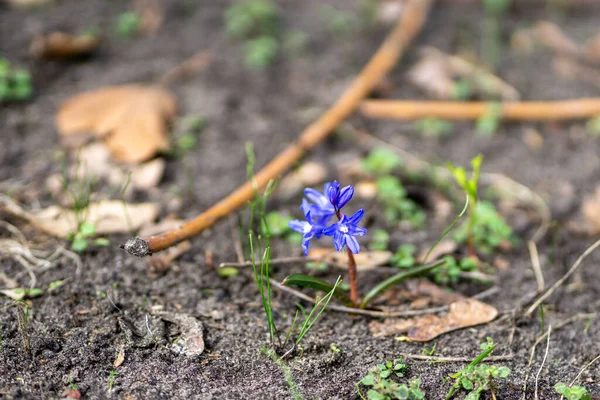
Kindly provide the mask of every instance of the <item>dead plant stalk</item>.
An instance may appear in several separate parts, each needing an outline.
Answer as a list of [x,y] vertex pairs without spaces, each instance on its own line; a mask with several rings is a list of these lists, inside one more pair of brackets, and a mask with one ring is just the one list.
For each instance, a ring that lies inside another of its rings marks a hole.
[[301,159],[305,153],[316,146],[334,131],[336,127],[352,113],[373,88],[395,65],[407,46],[420,30],[424,23],[433,0],[411,0],[406,5],[396,26],[354,81],[333,106],[326,111],[319,119],[307,127],[296,140],[257,173],[253,182],[247,182],[225,198],[179,228],[145,239],[139,238],[131,239],[122,247],[131,254],[142,257],[167,248],[178,242],[196,235],[230,213],[246,204],[255,194],[255,188],[262,189],[272,180],[283,173]]

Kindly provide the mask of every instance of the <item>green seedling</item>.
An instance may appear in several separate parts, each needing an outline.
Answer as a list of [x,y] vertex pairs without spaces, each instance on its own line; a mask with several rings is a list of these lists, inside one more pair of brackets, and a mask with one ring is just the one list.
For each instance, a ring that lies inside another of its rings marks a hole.
[[41,296],[44,292],[38,288],[14,288],[12,289],[6,289],[0,290],[0,293],[16,301],[22,301],[26,298],[33,298]]
[[510,369],[506,367],[499,367],[486,365],[481,363],[484,359],[490,355],[497,346],[489,336],[486,341],[480,345],[482,352],[466,367],[451,376],[455,381],[446,396],[446,400],[451,399],[457,390],[463,389],[469,392],[465,399],[472,400],[478,400],[483,392],[488,390],[492,392],[492,396],[495,397],[494,391],[496,387],[495,380],[500,379],[506,379],[510,373]]
[[361,166],[364,172],[370,175],[377,177],[388,175],[390,174],[402,166],[402,160],[396,153],[386,148],[376,148],[370,152],[368,156],[361,161]]
[[261,347],[261,352],[273,360],[279,367],[282,371],[286,382],[290,390],[291,398],[294,400],[302,400],[303,398],[301,393],[297,385],[294,380],[292,372],[290,368],[281,357],[278,356],[276,352],[272,349],[264,347]]
[[457,100],[464,101],[468,100],[472,95],[473,91],[472,84],[468,80],[464,79],[460,79],[455,82],[453,90],[452,97]]
[[331,299],[338,287],[342,281],[341,277],[338,277],[332,289],[322,298],[317,302],[308,315],[304,320],[299,333],[296,339],[295,344],[297,347],[300,343],[304,337],[310,330],[320,317],[327,307]]
[[492,69],[498,66],[500,58],[502,42],[501,33],[501,24],[510,4],[510,0],[483,0],[485,15],[483,23],[482,44],[482,58]]
[[586,125],[587,131],[595,137],[600,137],[600,116],[596,116],[596,117],[589,119]]
[[470,237],[473,246],[479,251],[484,254],[490,254],[496,249],[504,243],[510,243],[514,244],[518,243],[518,239],[513,235],[511,227],[507,224],[503,217],[499,215],[492,203],[485,201],[480,201],[477,205],[474,211],[475,218],[472,225],[461,225],[456,231],[453,236],[454,240],[458,242],[466,242],[468,245]]
[[300,244],[302,239],[302,238],[295,234],[293,230],[289,227],[288,222],[293,219],[290,215],[274,211],[266,214],[265,219],[266,225],[261,225],[261,234],[266,235],[267,231],[266,226],[267,226],[271,237],[282,238],[292,244]]
[[476,129],[477,133],[483,136],[492,136],[498,129],[500,125],[502,116],[502,105],[499,103],[490,103],[487,108],[485,113],[481,117],[477,119],[476,124]]
[[422,136],[431,137],[441,137],[449,135],[452,131],[454,127],[453,123],[449,121],[443,120],[436,118],[431,117],[419,120],[415,122],[415,128]]
[[575,385],[570,387],[564,383],[560,382],[554,386],[555,391],[563,396],[568,400],[592,400],[591,394],[590,394],[585,387]]
[[399,383],[391,377],[404,377],[406,370],[406,365],[402,363],[402,359],[400,358],[393,361],[388,361],[382,364],[378,364],[377,366],[369,371],[368,375],[364,377],[356,384],[357,392],[362,399],[365,399],[360,390],[359,383],[369,388],[367,395],[368,400],[390,400],[394,399],[409,400],[419,400],[425,398],[425,394],[420,387],[421,382],[420,378],[413,378],[407,383]]
[[279,40],[278,40],[280,28],[279,15],[279,10],[276,4],[268,0],[245,0],[247,1],[238,2],[229,7],[225,12],[226,33],[230,36],[244,41],[244,45],[245,63],[247,67],[257,69],[263,69],[270,65],[275,59],[277,55],[279,47]]
[[412,200],[407,197],[407,193],[405,189],[398,178],[391,176],[384,176],[377,179],[375,183],[377,188],[377,198],[379,202],[383,207],[383,213],[388,222],[393,223],[401,221],[407,222],[414,227],[419,227],[423,226],[426,217],[424,211]]
[[436,342],[431,348],[429,348],[426,346],[425,345],[421,351],[421,353],[422,355],[433,356],[436,350],[437,344]]
[[206,124],[206,120],[204,116],[196,114],[191,114],[183,117],[178,121],[176,131],[180,132],[176,138],[175,154],[183,154],[195,150],[197,146],[199,136],[205,128]]
[[21,69],[14,69],[10,63],[6,58],[0,57],[0,102],[24,101],[30,99],[33,93],[33,87],[30,73],[28,71]]
[[414,267],[416,263],[415,257],[416,247],[411,244],[404,244],[399,246],[396,252],[392,257],[390,261],[393,266],[397,268],[401,268],[405,269]]
[[95,224],[88,222],[82,222],[79,226],[78,231],[69,235],[69,240],[71,240],[71,248],[76,252],[80,253],[87,249],[91,245],[97,247],[106,247],[111,243],[105,238],[100,238],[92,239],[96,232]]
[[329,5],[322,5],[320,9],[320,15],[327,25],[329,30],[336,35],[341,36],[347,35],[358,27],[358,21],[354,15],[348,12],[341,11],[334,7]]
[[127,39],[131,38],[137,34],[140,30],[142,21],[141,17],[138,13],[134,12],[125,12],[117,16],[113,24],[113,32],[116,37],[123,39]]
[[462,272],[469,272],[477,269],[477,260],[470,258],[464,258],[458,261],[454,258],[450,256],[444,256],[445,263],[431,272],[433,280],[440,285],[446,285],[458,282],[459,279]]
[[378,229],[374,231],[372,236],[372,240],[369,246],[371,250],[377,250],[382,251],[387,250],[389,242],[390,237],[386,230]]
[[115,370],[111,370],[109,374],[109,392],[112,391],[113,387],[116,380],[117,375],[119,375],[119,372]]
[[335,353],[339,353],[341,352],[340,347],[339,349],[336,345],[332,344],[330,347],[331,350]]
[[240,275],[239,274],[239,270],[237,268],[233,267],[222,267],[217,270],[219,276],[223,278],[227,278]]

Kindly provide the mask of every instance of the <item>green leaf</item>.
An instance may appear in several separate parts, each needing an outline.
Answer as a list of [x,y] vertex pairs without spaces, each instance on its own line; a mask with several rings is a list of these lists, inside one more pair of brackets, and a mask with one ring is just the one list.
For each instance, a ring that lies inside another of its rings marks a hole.
[[383,395],[376,391],[372,389],[370,389],[367,393],[368,399],[371,400],[386,400],[386,396]]
[[88,222],[84,222],[80,225],[79,230],[79,234],[80,232],[83,237],[89,237],[94,235],[96,231],[96,229],[95,224]]
[[462,387],[466,390],[470,390],[469,391],[473,389],[473,383],[468,379],[463,377],[463,378],[460,379]]
[[374,376],[370,374],[362,378],[361,383],[366,386],[373,386],[374,384]]
[[237,268],[233,267],[222,267],[224,268],[219,268],[217,271],[220,277],[226,278],[239,275],[239,271]]
[[76,236],[71,245],[72,249],[77,252],[79,253],[84,251],[88,246],[88,244],[87,240],[78,236]]
[[92,241],[92,244],[97,247],[105,247],[109,245],[110,243],[109,239],[105,238],[97,238]]
[[391,287],[405,280],[429,271],[445,263],[445,260],[439,260],[430,264],[423,265],[404,271],[389,278],[378,284],[367,293],[360,304],[360,308],[365,308],[369,303],[386,290]]
[[[322,292],[329,293],[334,287],[334,285],[320,279],[301,274],[294,274],[285,278],[281,285],[287,286],[294,285],[292,286],[308,287]],[[334,296],[347,305],[352,305],[352,302],[349,296],[337,287],[333,293],[333,297]]]

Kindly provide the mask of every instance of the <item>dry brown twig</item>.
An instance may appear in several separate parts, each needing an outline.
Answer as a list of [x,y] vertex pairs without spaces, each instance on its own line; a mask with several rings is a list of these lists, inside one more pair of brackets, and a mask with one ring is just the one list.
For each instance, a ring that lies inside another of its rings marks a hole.
[[232,193],[181,227],[150,238],[134,238],[129,240],[122,247],[132,255],[143,257],[167,248],[174,244],[197,234],[244,205],[255,195],[256,188],[262,189],[272,180],[286,171],[306,153],[317,145],[333,132],[335,128],[353,112],[372,89],[395,65],[407,46],[420,30],[424,23],[433,0],[411,0],[406,5],[396,26],[354,81],[333,106],[326,111],[319,119],[307,127],[296,140],[257,173],[253,182],[247,182]]
[[475,120],[487,114],[492,104],[500,105],[499,116],[505,120],[536,121],[551,121],[590,118],[600,114],[600,98],[585,98],[572,100],[556,101],[506,102],[501,103],[481,102],[418,101],[404,100],[368,100],[361,103],[359,111],[362,115],[369,118],[380,119],[411,120],[432,117],[449,120]]

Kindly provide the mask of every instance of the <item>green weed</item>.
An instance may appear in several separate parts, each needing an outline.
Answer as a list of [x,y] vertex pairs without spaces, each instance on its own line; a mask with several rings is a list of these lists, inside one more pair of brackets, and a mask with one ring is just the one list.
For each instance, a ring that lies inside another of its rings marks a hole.
[[111,370],[109,374],[109,392],[112,391],[113,387],[116,380],[117,375],[119,375],[119,372],[115,370]]
[[377,198],[379,202],[383,207],[383,213],[387,221],[391,223],[402,221],[408,222],[412,227],[420,227],[424,224],[426,216],[422,209],[412,200],[407,197],[407,193],[405,189],[398,178],[391,176],[384,176],[377,179],[375,183],[377,188]]
[[458,282],[459,279],[462,272],[469,272],[477,269],[477,261],[471,258],[464,258],[458,261],[453,256],[444,256],[445,263],[433,270],[432,270],[431,274],[435,282],[441,285],[446,285]]
[[415,245],[409,244],[404,244],[399,246],[396,252],[392,257],[390,262],[394,267],[399,268],[412,268],[416,263],[415,255],[416,249]]
[[33,87],[30,72],[23,69],[15,69],[7,59],[3,57],[0,57],[0,102],[24,101],[30,99],[33,93]]
[[364,172],[377,177],[388,175],[390,174],[402,166],[402,159],[394,152],[386,148],[376,148],[370,152],[368,156],[361,161],[361,166]]
[[255,69],[263,69],[270,65],[275,59],[277,55],[279,47],[279,35],[280,31],[279,10],[276,4],[269,0],[248,0],[235,3],[225,11],[225,16],[226,33],[230,36],[244,41],[244,46],[245,62],[247,67]]
[[399,383],[392,377],[404,377],[407,367],[402,361],[402,357],[394,360],[379,364],[374,368],[368,371],[368,375],[362,378],[356,385],[357,391],[360,397],[364,399],[359,386],[361,384],[370,388],[367,392],[367,398],[370,400],[384,400],[399,399],[403,400],[407,399],[414,400],[425,399],[425,394],[420,387],[421,382],[420,378],[413,378],[407,383]]
[[472,400],[476,400],[480,398],[481,394],[485,391],[490,390],[493,394],[496,387],[495,380],[500,379],[506,379],[510,373],[510,369],[506,367],[501,367],[491,366],[484,364],[480,364],[497,346],[489,336],[486,341],[479,346],[484,351],[466,367],[451,376],[455,380],[446,397],[446,400],[451,399],[457,390],[463,389],[469,392],[465,399]]
[[590,394],[585,387],[575,385],[570,387],[564,383],[560,382],[554,386],[555,391],[563,396],[568,400],[592,400],[591,394]]
[[376,229],[372,236],[372,240],[369,246],[371,250],[377,250],[382,251],[387,250],[389,242],[390,237],[387,231],[380,229]]
[[136,35],[139,31],[141,27],[141,17],[138,13],[130,11],[131,12],[125,12],[117,16],[113,24],[113,34],[117,37],[123,39],[127,39],[131,38]]
[[449,135],[453,131],[454,125],[452,122],[431,117],[422,119],[415,122],[415,128],[422,136],[431,137],[441,137]]

